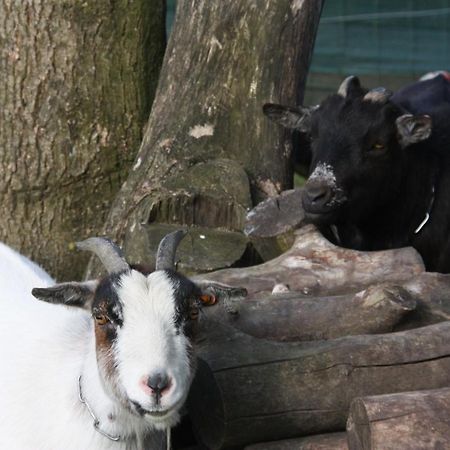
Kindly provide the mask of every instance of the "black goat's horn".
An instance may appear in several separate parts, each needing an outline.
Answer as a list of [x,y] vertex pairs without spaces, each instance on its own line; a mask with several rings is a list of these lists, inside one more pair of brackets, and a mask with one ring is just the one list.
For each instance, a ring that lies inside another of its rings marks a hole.
[[348,96],[349,92],[352,88],[360,87],[360,83],[358,78],[355,76],[348,76],[348,77],[344,79],[339,88],[337,94],[345,98],[346,97]]
[[110,239],[101,237],[92,237],[76,243],[77,248],[81,250],[91,251],[98,256],[105,268],[109,274],[120,272],[129,269],[129,265],[126,261],[120,248],[113,242]]
[[183,230],[178,230],[167,235],[162,239],[158,247],[156,259],[156,263],[155,270],[161,270],[174,269],[175,263],[175,256],[177,248],[180,242],[184,237],[187,233],[187,230],[181,229]]
[[363,100],[366,101],[370,101],[376,103],[386,103],[393,94],[392,91],[389,90],[382,87],[372,89],[364,95]]

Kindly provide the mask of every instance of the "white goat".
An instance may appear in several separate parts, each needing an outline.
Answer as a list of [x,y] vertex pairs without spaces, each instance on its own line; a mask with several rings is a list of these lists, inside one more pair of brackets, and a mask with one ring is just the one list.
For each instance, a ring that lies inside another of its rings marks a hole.
[[156,429],[167,429],[178,421],[180,409],[186,399],[195,368],[192,340],[199,307],[213,297],[243,295],[245,291],[212,284],[199,286],[173,270],[176,246],[186,233],[179,231],[165,237],[159,247],[155,272],[149,273],[129,266],[117,246],[104,238],[91,238],[79,244],[79,248],[93,251],[101,259],[109,274],[106,278],[81,283],[73,282],[33,290],[33,295],[44,302],[16,302],[15,297],[0,298],[0,448],[11,450],[64,450],[143,449],[145,440]]
[[32,299],[31,291],[34,286],[48,286],[54,284],[54,280],[41,268],[24,256],[15,251],[0,241],[0,296],[2,297],[6,295],[10,298],[15,299],[19,301],[25,298]]

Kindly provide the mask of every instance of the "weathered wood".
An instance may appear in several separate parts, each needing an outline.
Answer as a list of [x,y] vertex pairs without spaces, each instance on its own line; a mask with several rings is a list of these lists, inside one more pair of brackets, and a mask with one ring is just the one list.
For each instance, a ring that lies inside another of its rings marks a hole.
[[300,438],[270,442],[262,443],[246,446],[244,450],[348,450],[347,439],[346,433],[328,433],[330,434],[317,435]]
[[299,293],[277,294],[249,300],[245,298],[238,302],[233,302],[234,314],[224,314],[223,309],[219,307],[204,309],[207,320],[211,319],[229,324],[238,329],[255,337],[283,341],[296,341],[329,339],[347,335],[381,333],[392,331],[395,325],[407,314],[415,309],[416,301],[410,293],[399,286],[382,284],[373,286],[356,294],[329,297],[311,298],[303,296]]
[[272,260],[253,267],[234,269],[226,269],[199,276],[199,278],[209,279],[232,285],[245,287],[249,293],[249,298],[253,297],[258,293],[271,293],[273,288],[276,284],[281,283],[289,286],[291,290],[314,296],[333,295],[359,291],[372,284],[383,282],[399,282],[411,279],[424,272],[423,262],[419,254],[412,248],[405,248],[373,252],[363,252],[337,247],[324,238],[312,224],[295,231],[295,243],[287,252]]
[[244,232],[249,238],[263,260],[267,261],[287,251],[294,244],[294,232],[300,225],[304,219],[304,213],[301,204],[301,195],[302,189],[295,189],[284,191],[279,195],[275,197],[269,198],[259,204],[247,214]]
[[[113,205],[105,229],[108,235],[132,249],[142,248],[145,242],[146,226],[159,220],[173,224],[184,224],[182,202],[171,201],[172,195],[181,195],[183,191],[192,196],[194,205],[203,195],[203,204],[217,211],[217,216],[207,213],[209,226],[222,227],[221,220],[213,220],[252,206],[260,201],[292,186],[291,144],[288,134],[266,119],[261,111],[261,105],[268,101],[297,103],[297,95],[302,95],[323,1],[311,0],[288,2],[284,0],[215,2],[179,0],[174,24],[161,70],[160,81],[143,141],[134,166]],[[213,184],[217,184],[214,198],[208,198],[207,193],[202,193],[198,183],[193,186],[193,172],[204,174],[205,164],[212,164],[217,160],[232,160],[245,175],[246,181],[240,185],[247,189],[250,183],[252,205],[246,205],[239,202],[243,195],[229,197],[228,190],[235,181],[215,170],[215,179],[209,177],[205,191]],[[203,226],[203,215],[192,215],[194,226]],[[204,241],[203,246],[213,253],[216,249]],[[174,213],[168,214],[167,207]]]
[[[242,258],[246,250],[248,241],[242,233],[205,227],[191,227],[177,250],[177,268],[186,275],[198,271],[210,271],[218,267],[226,267],[231,265]],[[143,233],[140,239],[130,240],[125,248],[126,255],[133,255],[133,262],[154,266],[155,258],[159,243],[164,236],[180,228],[180,225],[154,224],[146,227],[146,233]],[[216,248],[215,252],[211,252],[211,248]]]
[[206,326],[205,340],[200,343],[200,357],[208,363],[200,360],[197,375],[192,387],[189,402],[189,414],[198,435],[208,448],[237,448],[252,443],[341,430],[345,428],[350,403],[355,397],[414,390],[440,388],[450,385],[450,321],[413,330],[383,335],[352,336],[328,341],[309,343],[282,343],[257,339],[211,321]]
[[349,450],[410,450],[445,449],[450,448],[450,388],[425,391],[401,393],[369,397],[357,398],[351,404],[347,427]]
[[450,275],[446,274],[432,273],[425,272],[401,285],[410,292],[417,302],[417,307],[415,311],[408,315],[407,320],[399,324],[398,329],[410,329],[443,321],[450,320]]

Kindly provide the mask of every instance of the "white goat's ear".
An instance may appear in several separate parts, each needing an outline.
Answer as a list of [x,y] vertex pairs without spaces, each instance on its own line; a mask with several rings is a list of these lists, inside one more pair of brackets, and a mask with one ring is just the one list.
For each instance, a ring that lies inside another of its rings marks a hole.
[[205,281],[195,281],[200,291],[199,304],[202,306],[211,306],[218,302],[222,302],[226,309],[231,311],[233,309],[232,302],[246,297],[248,291],[244,288],[238,288],[215,282]]
[[34,288],[32,291],[32,295],[38,299],[48,303],[79,307],[89,311],[93,301],[95,291],[98,284],[98,280],[91,280],[84,282],[70,282],[58,284],[45,288]]
[[399,142],[403,148],[426,139],[431,135],[432,129],[432,121],[430,116],[426,115],[418,115],[404,114],[396,119],[396,125],[399,137]]
[[269,119],[282,126],[289,129],[297,130],[303,133],[309,133],[311,128],[311,115],[317,107],[300,107],[296,108],[277,104],[268,103],[263,106],[263,112]]

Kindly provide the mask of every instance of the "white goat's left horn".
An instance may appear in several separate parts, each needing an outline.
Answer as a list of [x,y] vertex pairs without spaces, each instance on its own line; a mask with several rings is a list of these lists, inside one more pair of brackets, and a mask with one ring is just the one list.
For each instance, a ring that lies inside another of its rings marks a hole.
[[174,269],[175,265],[175,256],[177,248],[180,242],[185,236],[188,230],[180,229],[165,236],[161,241],[158,247],[157,253],[156,260],[155,270],[170,270]]
[[98,256],[105,268],[109,274],[120,272],[129,269],[129,265],[126,261],[120,248],[113,242],[110,239],[101,237],[92,237],[76,243],[77,248],[81,250],[91,251],[93,253]]
[[376,103],[386,103],[393,94],[392,91],[389,90],[382,87],[372,89],[364,95],[363,100],[366,101],[370,101]]

